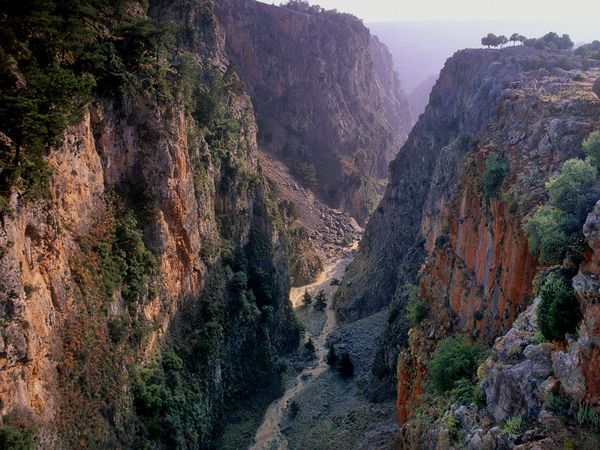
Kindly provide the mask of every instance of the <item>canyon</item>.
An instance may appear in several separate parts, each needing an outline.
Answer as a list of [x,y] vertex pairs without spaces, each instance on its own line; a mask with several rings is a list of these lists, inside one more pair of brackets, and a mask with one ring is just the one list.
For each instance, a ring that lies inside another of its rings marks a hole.
[[[583,148],[600,128],[600,61],[582,51],[537,49],[530,46],[460,50],[446,62],[418,119],[412,115],[387,47],[356,17],[296,1],[278,6],[247,0],[104,0],[39,4],[34,15],[27,4],[12,4],[2,17],[0,94],[0,448],[178,448],[259,449],[598,448],[600,441],[600,248],[600,206],[594,154]],[[545,206],[557,214],[553,191],[573,159],[593,172],[584,213],[569,230],[573,237],[560,259],[546,260],[528,226]],[[543,335],[548,287],[557,280],[565,284],[578,325],[555,339]],[[435,361],[447,342],[478,352],[469,371],[443,391],[435,386]]]

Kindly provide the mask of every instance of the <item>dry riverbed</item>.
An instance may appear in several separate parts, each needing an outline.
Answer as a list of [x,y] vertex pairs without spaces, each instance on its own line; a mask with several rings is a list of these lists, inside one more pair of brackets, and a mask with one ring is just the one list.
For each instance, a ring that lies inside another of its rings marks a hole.
[[[290,298],[298,316],[306,328],[305,340],[312,339],[316,347],[315,358],[299,357],[291,360],[290,365],[296,375],[292,377],[283,396],[272,403],[267,410],[262,423],[256,434],[251,450],[317,449],[389,449],[397,429],[393,402],[373,403],[366,398],[365,391],[370,382],[370,366],[377,350],[378,338],[387,317],[387,310],[359,321],[338,326],[331,305],[331,297],[337,287],[330,284],[333,278],[341,279],[354,254],[353,248],[329,264],[316,282],[306,286],[292,289]],[[343,380],[334,369],[329,368],[324,360],[331,342],[335,343],[338,353],[343,350],[349,351],[355,366],[355,376],[349,380]],[[302,296],[306,290],[314,296],[321,288],[327,293],[328,303],[326,311],[317,311],[302,304]],[[294,401],[300,406],[297,414],[291,415],[289,405]]]

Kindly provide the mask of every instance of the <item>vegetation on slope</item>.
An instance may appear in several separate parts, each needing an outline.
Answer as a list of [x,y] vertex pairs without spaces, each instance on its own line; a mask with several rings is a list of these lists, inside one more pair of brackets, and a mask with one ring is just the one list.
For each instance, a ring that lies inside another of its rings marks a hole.
[[600,191],[597,174],[598,153],[599,141],[597,133],[593,133],[584,143],[584,150],[587,156],[587,160],[571,159],[565,162],[558,176],[550,179],[546,184],[549,194],[549,202],[539,206],[533,215],[524,222],[524,230],[528,239],[530,250],[534,253],[538,253],[541,261],[551,263],[561,262],[565,255],[570,252],[577,256],[581,251],[580,247],[583,237],[581,229],[586,217],[598,198]]

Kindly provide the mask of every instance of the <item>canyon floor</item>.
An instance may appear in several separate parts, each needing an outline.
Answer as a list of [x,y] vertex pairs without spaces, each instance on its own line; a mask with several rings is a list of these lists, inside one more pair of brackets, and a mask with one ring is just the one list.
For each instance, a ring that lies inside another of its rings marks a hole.
[[[367,390],[371,383],[370,368],[377,349],[377,340],[388,313],[384,311],[362,320],[338,326],[331,304],[331,299],[336,287],[330,283],[334,279],[340,279],[354,255],[356,243],[336,258],[331,260],[317,281],[309,285],[291,289],[290,298],[298,316],[306,328],[304,342],[312,338],[316,349],[314,358],[300,356],[289,361],[294,376],[290,377],[285,394],[270,405],[256,434],[252,450],[311,449],[381,449],[390,448],[397,429],[393,401],[374,403],[367,398]],[[342,379],[335,369],[330,368],[325,361],[329,346],[333,342],[339,355],[344,349],[350,353],[354,366],[354,377],[348,380]],[[306,290],[314,296],[322,288],[327,294],[328,304],[324,312],[302,304],[302,296]],[[300,407],[296,414],[292,414],[289,407],[293,401]]]

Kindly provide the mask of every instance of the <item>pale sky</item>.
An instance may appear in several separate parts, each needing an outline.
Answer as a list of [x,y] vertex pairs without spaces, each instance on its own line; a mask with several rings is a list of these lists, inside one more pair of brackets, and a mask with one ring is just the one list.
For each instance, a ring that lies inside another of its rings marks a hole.
[[[585,29],[585,35],[592,29],[600,29],[600,0],[410,0],[308,0],[312,4],[318,4],[326,9],[337,9],[343,12],[349,12],[362,19],[365,23],[389,21],[469,21],[538,22],[563,25],[571,32],[576,31],[579,26]],[[281,4],[283,0],[276,1],[260,0],[266,3]]]

